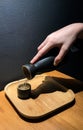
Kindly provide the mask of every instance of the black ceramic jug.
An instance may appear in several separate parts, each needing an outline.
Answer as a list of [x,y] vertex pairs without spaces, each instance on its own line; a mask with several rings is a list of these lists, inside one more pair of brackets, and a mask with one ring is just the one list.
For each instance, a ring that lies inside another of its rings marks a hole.
[[50,57],[46,57],[33,64],[29,64],[31,63],[23,65],[22,68],[25,75],[28,79],[32,79],[36,74],[40,74],[47,71],[53,70],[55,67],[53,64],[54,60],[55,57],[53,56],[48,56]]

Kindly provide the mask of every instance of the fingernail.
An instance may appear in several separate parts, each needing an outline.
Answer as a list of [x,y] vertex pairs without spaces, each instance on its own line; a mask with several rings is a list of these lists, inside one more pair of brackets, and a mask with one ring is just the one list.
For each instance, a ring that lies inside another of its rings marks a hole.
[[32,65],[33,61],[33,60],[31,60],[30,62]]
[[57,66],[56,62],[54,62],[53,65],[56,66]]

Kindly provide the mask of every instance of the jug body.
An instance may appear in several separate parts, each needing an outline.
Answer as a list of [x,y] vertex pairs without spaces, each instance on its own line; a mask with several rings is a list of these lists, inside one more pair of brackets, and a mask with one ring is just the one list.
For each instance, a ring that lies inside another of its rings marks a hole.
[[41,73],[55,69],[55,66],[53,65],[54,59],[56,57],[52,56],[48,56],[50,57],[46,57],[33,64],[31,64],[29,63],[22,66],[23,71],[25,75],[28,79],[32,79],[36,74],[41,74]]

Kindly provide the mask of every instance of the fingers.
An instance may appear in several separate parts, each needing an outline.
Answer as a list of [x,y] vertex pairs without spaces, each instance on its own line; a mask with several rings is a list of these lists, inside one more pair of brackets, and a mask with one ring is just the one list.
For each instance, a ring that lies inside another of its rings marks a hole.
[[[33,59],[29,62],[32,63],[32,64],[35,63],[38,60],[43,56],[51,49],[51,47],[49,43],[43,46],[43,43],[42,46],[41,46],[42,48],[38,52],[38,53],[33,57]],[[43,46],[43,47],[42,46]]]
[[38,51],[41,49],[47,44],[46,39],[38,46]]
[[54,62],[54,66],[57,66],[62,60],[66,54],[68,49],[67,49],[63,46],[60,50],[58,55],[55,57]]
[[29,62],[33,64],[34,63],[39,59],[41,58],[42,54],[41,50],[40,52],[39,50],[38,52],[33,58],[33,59]]
[[46,43],[45,40],[43,43],[39,45],[38,50],[38,51],[44,47]]

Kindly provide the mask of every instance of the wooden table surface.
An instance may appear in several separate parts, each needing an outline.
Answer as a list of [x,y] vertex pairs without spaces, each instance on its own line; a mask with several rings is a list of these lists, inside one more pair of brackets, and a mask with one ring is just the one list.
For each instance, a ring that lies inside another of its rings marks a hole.
[[53,71],[46,73],[51,76],[54,75],[55,75],[57,81],[66,87],[72,89],[75,94],[75,104],[74,104],[70,107],[58,113],[53,115],[48,118],[45,119],[41,121],[35,122],[31,122],[27,120],[22,119],[11,104],[7,99],[5,96],[5,95],[4,91],[0,91],[0,130],[49,130],[47,129],[52,130],[83,130],[83,98],[83,83],[78,80],[75,79],[69,76],[57,71]]

